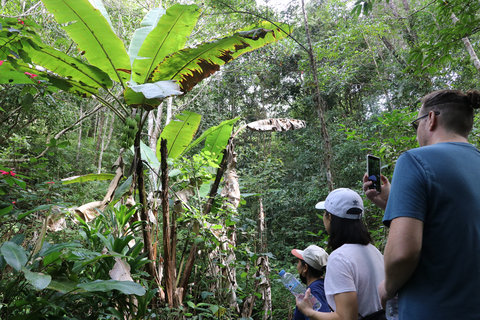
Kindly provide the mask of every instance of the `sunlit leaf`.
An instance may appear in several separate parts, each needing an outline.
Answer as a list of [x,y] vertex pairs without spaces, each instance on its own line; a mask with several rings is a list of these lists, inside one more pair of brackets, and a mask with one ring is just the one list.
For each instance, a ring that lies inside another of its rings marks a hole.
[[[221,66],[242,54],[276,41],[286,37],[291,30],[289,26],[285,24],[279,24],[276,28],[270,23],[265,22],[257,25],[261,27],[251,30],[244,29],[230,36],[214,41],[202,44],[196,48],[187,49],[181,50],[168,57],[155,69],[151,81],[172,80],[178,80],[182,91],[187,92],[202,80],[208,77],[220,69]],[[273,27],[269,30],[267,27]]]
[[42,0],[49,12],[53,14],[56,20],[69,35],[78,45],[78,49],[85,52],[84,57],[93,65],[104,71],[115,81],[123,83],[129,80],[130,65],[129,58],[122,41],[116,35],[105,18],[99,10],[95,10],[88,0]]
[[164,128],[157,144],[156,154],[159,160],[161,157],[160,152],[161,142],[160,144],[161,139],[166,139],[167,143],[168,157],[175,159],[185,150],[192,140],[198,128],[201,119],[201,115],[189,111],[185,111],[175,117],[177,118],[173,120]]
[[138,53],[139,57],[148,58],[146,59],[138,59],[133,62],[133,81],[140,83],[145,83],[156,66],[163,61],[165,57],[183,48],[195,25],[200,14],[198,6],[194,5],[183,5],[177,4],[168,8],[165,14],[159,19],[157,24],[145,39]]

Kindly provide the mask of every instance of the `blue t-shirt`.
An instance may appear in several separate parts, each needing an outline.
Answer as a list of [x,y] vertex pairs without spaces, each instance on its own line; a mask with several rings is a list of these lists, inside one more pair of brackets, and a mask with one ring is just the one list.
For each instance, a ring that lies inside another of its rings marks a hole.
[[[311,294],[313,294],[318,300],[321,304],[321,308],[317,311],[326,312],[331,312],[331,311],[326,300],[324,288],[324,279],[318,279],[314,281],[306,288],[311,288]],[[299,308],[295,308],[293,320],[309,320],[309,318],[302,314],[298,309]]]
[[398,158],[394,173],[388,202],[383,222],[388,226],[393,219],[399,217],[410,217],[424,221],[422,247],[419,262],[412,276],[399,292],[399,320],[416,320],[433,319],[437,320],[468,319],[480,319],[480,150],[467,143],[450,143],[446,142],[409,150]]

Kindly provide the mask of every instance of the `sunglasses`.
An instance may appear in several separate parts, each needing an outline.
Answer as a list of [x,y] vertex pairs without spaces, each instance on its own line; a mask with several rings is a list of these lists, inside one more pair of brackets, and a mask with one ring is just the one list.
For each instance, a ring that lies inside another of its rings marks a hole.
[[[422,119],[428,116],[430,114],[428,113],[416,119],[410,123],[412,127],[413,127],[416,132],[418,128],[418,122]],[[440,112],[438,111],[434,111],[434,114],[438,116],[439,114],[440,116]]]

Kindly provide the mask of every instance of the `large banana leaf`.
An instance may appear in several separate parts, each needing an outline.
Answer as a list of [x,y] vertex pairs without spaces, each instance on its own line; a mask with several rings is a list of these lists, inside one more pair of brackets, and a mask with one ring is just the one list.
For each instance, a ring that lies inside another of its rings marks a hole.
[[200,14],[200,11],[197,5],[183,5],[177,4],[167,9],[166,14],[161,17],[157,24],[145,39],[138,53],[139,57],[148,58],[146,59],[136,59],[133,64],[133,81],[140,83],[145,83],[156,66],[163,61],[166,56],[184,48],[187,38],[191,34]]
[[[250,47],[236,51],[233,55],[233,58],[237,58],[241,54],[252,51],[259,48],[271,43],[278,41],[287,37],[293,31],[292,27],[287,24],[281,23],[274,23],[263,21],[258,23],[239,30],[238,33],[243,36],[245,42],[249,44]],[[259,31],[264,30],[271,30],[264,35]]]
[[[183,92],[187,92],[202,80],[219,70],[221,66],[244,53],[248,52],[283,38],[289,35],[278,29],[272,29],[260,28],[258,29],[238,32],[231,36],[216,41],[205,43],[194,49],[185,49],[178,52],[165,59],[154,71],[151,81],[153,82],[165,80],[177,80]],[[261,24],[267,26],[273,26],[268,23]]]
[[47,69],[60,76],[71,78],[88,86],[108,88],[114,85],[107,74],[93,65],[84,64],[81,60],[70,56],[47,45],[34,42],[33,40],[23,41],[23,50],[27,52],[30,59],[37,64]]
[[162,16],[166,13],[165,9],[161,8],[154,8],[146,14],[141,23],[141,27],[135,30],[129,47],[128,52],[130,58],[130,62],[132,66],[135,59],[138,58],[138,53],[148,34],[152,31],[154,27],[156,27],[159,20],[161,16]]
[[[159,140],[163,139],[167,139],[167,145],[168,157],[175,159],[185,150],[192,140],[198,128],[201,119],[201,115],[188,111],[184,111],[183,113],[176,116],[177,119],[171,121],[163,130]],[[160,148],[162,143],[157,143],[157,147],[156,154],[158,159],[161,159]]]
[[77,44],[79,49],[85,52],[84,56],[91,64],[106,72],[113,80],[122,83],[123,87],[125,82],[129,80],[130,66],[129,58],[123,43],[115,34],[108,22],[99,10],[95,10],[88,0],[42,0],[49,12],[53,14],[57,22],[66,26],[62,27]]

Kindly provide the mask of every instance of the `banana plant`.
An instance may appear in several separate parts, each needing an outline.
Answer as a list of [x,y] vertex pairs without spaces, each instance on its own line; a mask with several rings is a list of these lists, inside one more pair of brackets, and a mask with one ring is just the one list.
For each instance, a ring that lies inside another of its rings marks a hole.
[[35,31],[40,27],[32,21],[10,18],[0,19],[0,84],[34,83],[44,85],[53,89],[59,89],[85,97],[94,96],[124,119],[130,112],[118,98],[115,106],[98,96],[101,88],[114,97],[112,90],[114,83],[118,83],[123,90],[126,104],[131,107],[149,110],[158,106],[165,97],[186,93],[202,80],[219,70],[221,66],[243,54],[284,38],[291,32],[289,25],[278,23],[262,22],[236,32],[223,38],[201,44],[194,48],[185,48],[186,41],[192,32],[200,15],[200,8],[196,5],[185,5],[177,4],[167,9],[157,8],[150,11],[141,22],[141,28],[136,29],[127,51],[121,39],[116,36],[107,13],[100,0],[42,0],[47,9],[52,13],[57,21],[77,45],[81,55],[74,57],[45,44]]
[[[34,84],[40,92],[51,92],[60,90],[87,98],[94,98],[110,109],[124,122],[132,113],[133,107],[147,112],[157,107],[167,97],[186,93],[201,81],[218,71],[220,67],[245,53],[287,37],[292,32],[289,26],[281,23],[261,22],[215,40],[201,44],[193,48],[185,48],[186,43],[200,17],[200,8],[196,5],[174,5],[165,10],[161,8],[154,9],[145,16],[139,29],[135,31],[127,50],[122,40],[117,36],[101,0],[42,0],[43,4],[72,40],[76,43],[79,54],[75,56],[65,53],[45,43],[36,32],[40,27],[35,23],[26,19],[0,18],[0,84]],[[148,221],[146,196],[140,148],[140,135],[144,121],[140,121],[134,142],[135,158],[135,172],[141,209],[141,219]],[[154,262],[151,234],[145,228],[144,233],[145,251],[150,253],[148,258]],[[146,267],[152,279],[156,279],[156,269],[153,263]],[[121,88],[124,100],[117,98],[117,88]]]

